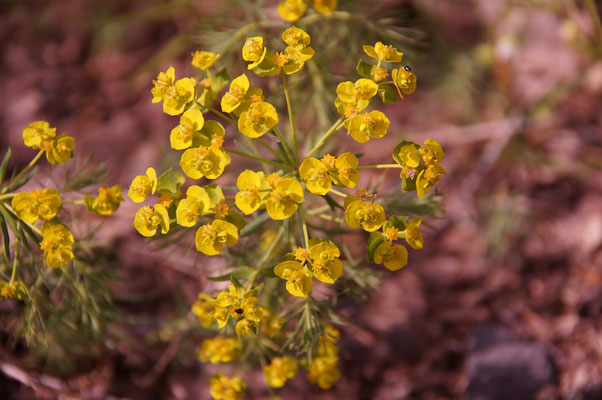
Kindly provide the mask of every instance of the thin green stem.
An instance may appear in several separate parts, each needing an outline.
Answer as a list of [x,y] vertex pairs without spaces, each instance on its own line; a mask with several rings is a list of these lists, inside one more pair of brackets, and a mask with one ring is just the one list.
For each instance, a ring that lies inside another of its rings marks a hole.
[[309,243],[309,239],[308,230],[304,213],[304,210],[302,206],[299,206],[298,211],[298,212],[302,227],[304,243],[303,244],[305,249],[308,249]]
[[278,151],[273,148],[266,142],[262,139],[258,138],[254,139],[263,146],[275,156],[276,158],[281,159],[281,155]]
[[342,115],[331,127],[328,131],[324,133],[324,134],[306,156],[306,157],[310,157],[312,155],[321,148],[324,144],[338,129],[342,126],[342,122],[344,121],[344,117]]
[[238,124],[236,120],[223,113],[212,107],[210,107],[210,111],[212,112],[223,119],[229,122],[236,127],[238,127]]
[[288,157],[290,158],[292,164],[294,165],[295,161],[296,160],[291,151],[289,147],[281,134],[277,128],[278,127],[273,127],[273,131],[276,135],[282,144]]
[[281,74],[283,82],[286,101],[289,117],[293,139],[293,147],[295,155],[295,159],[298,163],[299,157],[298,145],[296,127],[289,90],[286,77],[286,73],[281,69]]
[[311,216],[323,213],[323,212],[328,211],[331,209],[330,205],[324,205],[324,206],[310,210],[307,211],[307,213],[310,217]]
[[360,169],[378,169],[397,168],[404,168],[398,164],[377,164],[379,165],[374,165],[358,166],[355,168]]
[[222,147],[223,150],[229,153],[234,154],[251,159],[264,163],[270,164],[280,168],[287,169],[291,168],[291,166],[281,163],[269,160],[262,157],[256,156],[233,149],[227,148]]
[[252,277],[247,287],[247,290],[250,290],[255,282],[257,277],[267,261],[272,254],[275,249],[282,238],[283,234],[283,229],[281,228],[276,236],[268,248],[257,268],[253,273]]
[[9,283],[9,285],[12,284],[16,276],[16,274],[18,267],[18,261],[19,253],[18,255],[19,249],[19,241],[17,238],[15,241],[15,246],[14,259],[12,271]]
[[9,182],[0,193],[0,194],[4,194],[12,184],[18,181],[27,171],[33,167],[44,153],[45,151],[46,150],[42,149],[23,170],[12,179]]
[[7,193],[9,194],[1,195],[0,196],[0,201],[7,199],[9,199],[17,195],[15,194],[17,193]]
[[335,189],[331,187],[330,190],[330,192],[338,196],[345,198],[349,195]]
[[593,21],[595,28],[598,41],[602,50],[602,23],[594,0],[586,0],[585,5]]

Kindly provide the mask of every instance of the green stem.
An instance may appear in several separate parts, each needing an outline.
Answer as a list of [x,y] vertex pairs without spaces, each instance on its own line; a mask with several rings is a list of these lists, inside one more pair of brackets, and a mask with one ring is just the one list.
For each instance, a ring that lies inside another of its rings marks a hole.
[[602,23],[594,0],[586,0],[585,5],[593,21],[595,28],[597,37],[601,48],[602,48]]
[[378,169],[397,168],[404,168],[398,164],[377,164],[379,165],[373,165],[359,166],[355,167],[359,170],[360,169]]
[[281,159],[281,155],[278,151],[274,149],[266,142],[260,138],[256,138],[255,140],[263,146],[275,156],[276,158]]
[[255,282],[258,275],[260,271],[264,266],[267,261],[272,254],[277,245],[280,241],[283,235],[283,229],[281,228],[276,236],[268,248],[256,270],[255,270],[249,283],[246,290],[250,290]]
[[281,69],[281,74],[283,82],[286,101],[289,117],[293,139],[293,148],[296,156],[295,160],[298,162],[299,157],[297,135],[295,122],[293,112],[289,89],[287,84],[286,73]]
[[229,153],[238,155],[244,157],[245,157],[264,163],[270,164],[280,168],[287,169],[291,168],[291,166],[266,159],[262,157],[256,156],[233,149],[227,148],[222,147],[223,150]]
[[238,127],[237,121],[234,119],[223,113],[212,107],[210,107],[210,111],[212,112],[223,119],[229,122],[236,127]]
[[[19,219],[20,221],[24,223],[29,227],[36,233],[40,236],[42,236],[41,231],[36,227],[32,224],[23,220]],[[6,204],[3,204],[4,207],[14,215],[18,218],[17,214],[10,205]]]
[[319,140],[306,156],[306,158],[311,156],[312,155],[323,146],[326,141],[339,129],[340,129],[341,124],[344,120],[344,116],[341,116],[331,127]]
[[307,212],[308,215],[311,216],[323,213],[323,212],[328,211],[331,209],[330,205],[325,205],[321,207],[315,209],[309,210]]
[[304,213],[304,210],[302,206],[299,206],[298,210],[296,211],[298,212],[302,227],[304,243],[303,244],[305,249],[308,249],[309,243],[309,238],[307,226]]
[[4,194],[12,184],[18,181],[27,171],[33,167],[44,153],[45,151],[46,150],[42,149],[23,170],[12,179],[9,182],[0,193],[0,194]]
[[18,259],[19,243],[19,239],[15,240],[15,244],[14,261],[11,276],[9,283],[9,285],[12,284],[16,276],[16,274],[18,267]]
[[7,193],[9,194],[1,195],[0,196],[0,201],[7,199],[9,199],[17,195],[15,194],[17,193]]
[[273,131],[276,135],[282,144],[288,157],[290,158],[292,166],[294,164],[296,160],[291,151],[277,127],[273,127]]
[[336,195],[341,197],[346,198],[348,195],[335,189],[331,187],[330,190],[330,192]]

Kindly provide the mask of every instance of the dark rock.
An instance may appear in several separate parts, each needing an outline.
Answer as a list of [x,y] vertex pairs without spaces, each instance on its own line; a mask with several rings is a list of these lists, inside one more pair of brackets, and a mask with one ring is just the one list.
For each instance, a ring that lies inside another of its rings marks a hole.
[[489,346],[470,355],[467,363],[468,385],[465,397],[470,400],[528,400],[533,399],[539,390],[555,381],[555,370],[545,346],[537,343],[503,342]]

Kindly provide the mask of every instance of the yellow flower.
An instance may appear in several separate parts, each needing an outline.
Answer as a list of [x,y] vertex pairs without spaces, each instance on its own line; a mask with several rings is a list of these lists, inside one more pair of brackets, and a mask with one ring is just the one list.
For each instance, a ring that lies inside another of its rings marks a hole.
[[118,209],[120,204],[123,200],[122,193],[122,189],[121,185],[115,185],[110,188],[100,187],[98,197],[92,200],[90,195],[86,196],[91,203],[91,210],[98,214],[103,215],[110,215]]
[[385,241],[378,246],[374,254],[374,262],[378,264],[383,264],[388,270],[395,271],[400,269],[407,265],[408,257],[408,253],[406,248],[400,245],[393,245],[391,241]]
[[419,174],[416,181],[416,189],[418,197],[424,197],[429,190],[441,179],[441,175],[446,173],[442,166],[436,165],[429,165],[426,169],[422,170]]
[[309,256],[312,261],[312,270],[315,277],[322,282],[331,284],[335,282],[342,273],[343,266],[342,262],[337,258],[341,255],[339,249],[331,242],[327,240],[311,246],[309,250]]
[[345,125],[349,131],[349,133],[354,139],[360,143],[366,143],[370,138],[375,139],[383,137],[387,132],[390,122],[384,113],[375,110],[370,112],[355,115],[348,120]]
[[267,385],[272,388],[278,388],[283,387],[287,380],[294,378],[298,371],[298,364],[296,359],[287,355],[283,357],[274,357],[269,365],[264,368],[264,377]]
[[205,176],[210,179],[216,179],[222,174],[226,166],[230,164],[231,158],[227,153],[213,146],[208,147],[200,146],[201,147],[192,148],[187,150],[181,155],[180,166],[186,175],[193,179],[199,179]]
[[181,200],[178,204],[176,211],[176,220],[178,225],[189,227],[194,226],[197,222],[200,215],[206,214],[210,211],[211,201],[207,192],[205,189],[196,185],[191,185],[187,190],[186,195],[187,197]]
[[285,31],[282,36],[283,40],[288,46],[285,51],[285,55],[282,55],[282,63],[276,60],[276,64],[280,65],[286,74],[292,74],[301,69],[305,62],[309,60],[314,56],[315,52],[313,48],[309,47],[311,40],[310,36],[304,31],[293,26]]
[[238,241],[239,232],[236,226],[229,222],[223,220],[216,219],[212,223],[201,226],[196,233],[195,242],[197,251],[201,252],[208,255],[215,255],[221,253],[224,249],[224,245],[230,247],[235,245]]
[[231,82],[228,92],[225,93],[221,100],[221,107],[223,112],[231,113],[238,108],[241,104],[246,94],[249,89],[249,81],[245,74],[242,74]]
[[55,140],[50,141],[46,147],[46,157],[49,163],[53,165],[62,164],[71,158],[73,154],[75,138],[63,134],[53,139]]
[[186,149],[192,146],[193,142],[193,136],[201,131],[204,125],[204,118],[202,113],[199,109],[191,108],[182,114],[180,118],[180,124],[176,127],[172,129],[170,136],[170,143],[172,148],[178,150]]
[[213,299],[209,296],[203,293],[200,293],[196,302],[192,305],[192,309],[193,314],[197,316],[202,325],[207,328],[211,327],[211,326],[215,320],[214,312]]
[[294,177],[286,177],[278,180],[270,193],[270,197],[266,199],[266,208],[270,217],[275,220],[282,220],[288,218],[294,214],[297,209],[298,205],[304,202],[303,190],[301,184]]
[[164,97],[163,110],[166,113],[173,116],[181,114],[189,103],[194,100],[196,85],[196,81],[192,78],[182,78],[175,82],[175,84],[169,88]]
[[46,222],[41,229],[41,234],[43,239],[39,246],[43,252],[46,263],[50,268],[58,268],[72,261],[74,257],[72,250],[72,245],[74,242],[74,238],[72,234],[66,226],[57,222]]
[[288,292],[294,296],[301,297],[307,297],[312,288],[312,279],[310,275],[302,270],[303,267],[301,263],[296,261],[285,261],[275,266],[274,273],[279,277],[286,280],[286,288]]
[[389,45],[385,45],[379,41],[373,46],[367,45],[363,45],[364,52],[370,57],[374,58],[378,60],[379,65],[383,62],[388,62],[399,63],[402,59],[403,53],[399,52],[395,47]]
[[154,204],[154,210],[149,206],[142,207],[137,212],[133,224],[134,228],[142,235],[146,237],[153,236],[160,226],[162,234],[168,233],[170,226],[170,221],[166,208],[160,204]]
[[399,149],[398,156],[402,166],[406,166],[412,168],[417,168],[420,162],[420,153],[416,145],[412,143],[413,144],[407,144],[403,146]]
[[406,241],[412,248],[417,249],[422,249],[424,242],[422,234],[419,227],[422,221],[422,218],[414,218],[411,222],[406,228],[404,232]]
[[242,348],[242,344],[237,338],[226,338],[219,336],[209,339],[205,339],[202,343],[196,354],[198,360],[202,362],[210,362],[214,364],[225,362],[230,362],[236,360],[241,354]]
[[193,58],[191,64],[194,67],[203,70],[210,68],[220,56],[220,54],[215,54],[211,52],[205,51],[197,51],[191,54]]
[[399,237],[399,233],[398,229],[393,226],[389,226],[388,228],[384,229],[384,231],[385,239],[389,241],[394,241],[398,239]]
[[19,281],[8,282],[6,281],[0,280],[0,298],[10,299],[15,298],[19,300],[22,300],[29,297],[29,292],[27,288],[23,282]]
[[337,94],[338,106],[336,100],[335,103],[340,114],[345,114],[350,111],[344,108],[352,107],[357,113],[368,106],[370,99],[376,95],[378,91],[378,85],[373,81],[369,79],[361,78],[354,83],[349,81],[340,83],[337,87],[336,92]]
[[237,400],[243,397],[246,392],[246,384],[242,379],[235,377],[230,378],[221,373],[218,373],[212,377],[209,382],[211,396],[216,400]]
[[[392,78],[396,87],[402,92],[406,94],[410,94],[414,92],[416,88],[417,82],[416,76],[408,66],[398,69],[392,69]],[[401,94],[400,92],[400,96],[403,97]]]
[[251,138],[257,138],[262,136],[276,126],[279,119],[276,109],[270,104],[264,101],[260,102],[252,103],[247,111],[241,113],[238,123],[238,129],[245,135]]
[[304,15],[307,10],[307,0],[285,0],[280,2],[278,6],[278,11],[280,15],[284,20],[289,22],[293,22],[297,20]]
[[164,99],[167,94],[171,89],[174,83],[175,79],[175,72],[174,68],[170,66],[166,72],[160,72],[155,80],[153,81],[154,87],[151,91],[153,95],[152,103],[157,103]]
[[248,67],[249,71],[250,70],[256,67],[264,60],[266,56],[267,50],[263,45],[263,38],[259,36],[255,37],[247,38],[243,46],[242,53],[242,58],[246,61],[252,62]]
[[27,192],[22,192],[13,197],[11,204],[15,212],[19,218],[26,222],[31,223],[35,222],[38,218],[46,220],[49,220],[55,217],[61,207],[61,200],[60,196],[56,190],[49,188],[41,190],[37,189]]
[[307,189],[312,193],[320,195],[326,195],[330,190],[332,182],[331,178],[328,174],[328,168],[324,163],[317,159],[313,158],[305,158],[299,168],[299,172],[302,179],[305,180]]
[[337,7],[337,0],[313,0],[312,6],[317,12],[322,14],[327,15],[331,14]]
[[236,193],[235,200],[236,205],[243,213],[247,215],[252,213],[261,207],[265,203],[265,199],[269,196],[269,185],[262,171],[256,172],[250,170],[246,170],[241,173],[237,179],[237,186],[240,191]]
[[214,302],[215,312],[215,316],[220,328],[225,326],[230,316],[238,320],[235,330],[239,336],[243,336],[252,332],[254,327],[258,327],[264,312],[261,307],[257,306],[258,300],[256,297],[252,296],[242,288],[237,288],[230,284],[227,291],[220,292]]
[[339,183],[343,186],[350,188],[354,188],[359,182],[360,174],[357,168],[359,162],[356,156],[351,153],[347,152],[342,154],[337,157],[335,163],[335,167],[338,172],[338,180],[337,184]]
[[145,200],[149,193],[154,194],[158,183],[156,171],[152,168],[148,168],[146,171],[146,176],[136,176],[132,182],[129,188],[128,192],[128,196],[133,202],[139,203]]
[[25,145],[34,149],[40,149],[45,148],[48,142],[52,141],[56,134],[56,128],[50,128],[49,123],[45,121],[37,121],[30,123],[27,127],[23,129],[23,140]]
[[333,357],[322,356],[313,358],[311,363],[308,368],[307,380],[311,383],[317,383],[320,388],[324,390],[328,390],[337,382],[340,377],[340,373],[337,367],[338,361],[338,357]]
[[310,45],[311,41],[310,35],[303,30],[293,26],[283,32],[282,37],[283,41],[289,46],[293,47],[300,50],[305,48]]
[[443,159],[444,155],[443,151],[441,147],[438,142],[433,139],[429,139],[425,140],[424,145],[419,148],[419,152],[424,162],[427,166],[429,165],[438,164]]
[[355,200],[348,205],[345,210],[345,214],[346,220],[350,227],[355,228],[361,227],[368,232],[374,231],[380,228],[384,223],[386,219],[383,207],[378,204],[371,203],[367,203],[362,200]]

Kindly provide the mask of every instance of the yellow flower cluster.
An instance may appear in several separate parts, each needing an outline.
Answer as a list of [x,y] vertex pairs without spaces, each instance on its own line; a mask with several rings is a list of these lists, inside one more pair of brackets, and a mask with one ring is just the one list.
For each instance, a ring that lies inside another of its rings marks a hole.
[[226,338],[219,336],[213,338],[204,340],[201,345],[196,354],[199,361],[204,362],[210,362],[214,364],[234,361],[240,356],[242,349],[242,344],[237,338]]
[[29,292],[26,286],[23,282],[19,281],[8,281],[0,280],[0,298],[7,299],[13,299],[24,300],[29,296]]
[[228,377],[222,373],[218,373],[211,378],[209,383],[211,396],[216,400],[236,400],[242,398],[246,392],[246,385],[244,381],[237,377]]
[[52,268],[58,268],[72,261],[74,257],[72,246],[74,242],[74,237],[67,227],[60,223],[51,221],[46,223],[41,227],[41,232],[43,239],[40,245],[40,247],[44,253],[45,260],[47,265]]
[[49,122],[43,121],[36,121],[28,125],[23,131],[23,140],[25,145],[34,149],[40,149],[45,152],[48,162],[53,165],[62,164],[71,158],[73,154],[75,139],[64,134],[56,137],[56,128],[50,128]]
[[311,59],[315,53],[314,49],[310,46],[311,38],[305,31],[293,26],[285,31],[281,37],[287,46],[282,52],[273,53],[264,46],[264,39],[259,36],[247,38],[243,47],[242,53],[242,57],[245,61],[252,62],[246,67],[261,76],[273,76],[283,72],[287,75],[293,74],[299,71],[307,61]]
[[281,17],[286,21],[291,22],[295,22],[305,14],[310,5],[317,12],[321,14],[328,15],[332,13],[337,7],[337,0],[284,0],[279,3],[278,10]]
[[48,188],[43,190],[35,189],[30,192],[22,192],[17,194],[12,200],[12,207],[19,218],[25,222],[32,223],[39,219],[46,220],[50,220],[55,217],[61,208],[61,197],[55,189]]
[[152,102],[157,103],[163,100],[163,111],[170,115],[180,115],[184,110],[193,100],[196,94],[196,81],[192,78],[183,78],[175,81],[175,71],[173,67],[169,67],[166,72],[161,72],[153,82],[154,86],[152,90],[153,97]]
[[263,310],[257,304],[259,300],[254,296],[252,291],[246,291],[242,288],[231,285],[225,290],[219,293],[213,304],[215,309],[214,313],[214,317],[217,321],[220,328],[224,327],[231,316],[237,321],[235,329],[238,336],[243,336],[255,332],[263,316]]
[[319,387],[325,390],[329,389],[337,382],[340,377],[340,372],[337,366],[339,361],[338,348],[336,344],[340,336],[339,331],[329,325],[324,326],[325,334],[321,335],[317,351],[308,367],[308,373],[307,378],[310,383],[317,383]]
[[121,185],[115,185],[109,188],[107,187],[99,187],[98,192],[98,196],[94,198],[90,195],[88,195],[84,198],[84,202],[89,210],[99,215],[110,215],[118,209],[121,202],[123,202],[122,191]]
[[307,189],[313,194],[326,195],[330,190],[332,184],[344,187],[353,188],[358,184],[360,177],[359,172],[356,167],[360,164],[357,158],[353,153],[346,152],[335,158],[329,154],[325,155],[321,160],[309,157],[304,159],[299,169],[300,176],[305,181]]
[[298,371],[298,363],[296,359],[288,355],[281,357],[274,357],[271,361],[271,363],[264,368],[264,377],[268,386],[272,388],[279,388],[284,386],[287,380],[295,377]]
[[280,278],[286,280],[286,288],[290,294],[299,297],[307,297],[311,291],[312,287],[312,276],[324,283],[332,284],[338,279],[342,272],[343,268],[339,249],[329,239],[310,239],[309,244],[309,250],[301,248],[297,249],[294,254],[289,254],[284,258],[295,258],[292,260],[286,260],[280,263],[275,267],[274,272]]
[[402,168],[400,176],[403,180],[402,185],[403,189],[407,191],[416,190],[418,197],[424,197],[446,172],[439,164],[444,157],[444,153],[439,143],[432,139],[426,139],[422,147],[412,142],[403,141],[393,150],[393,158]]

